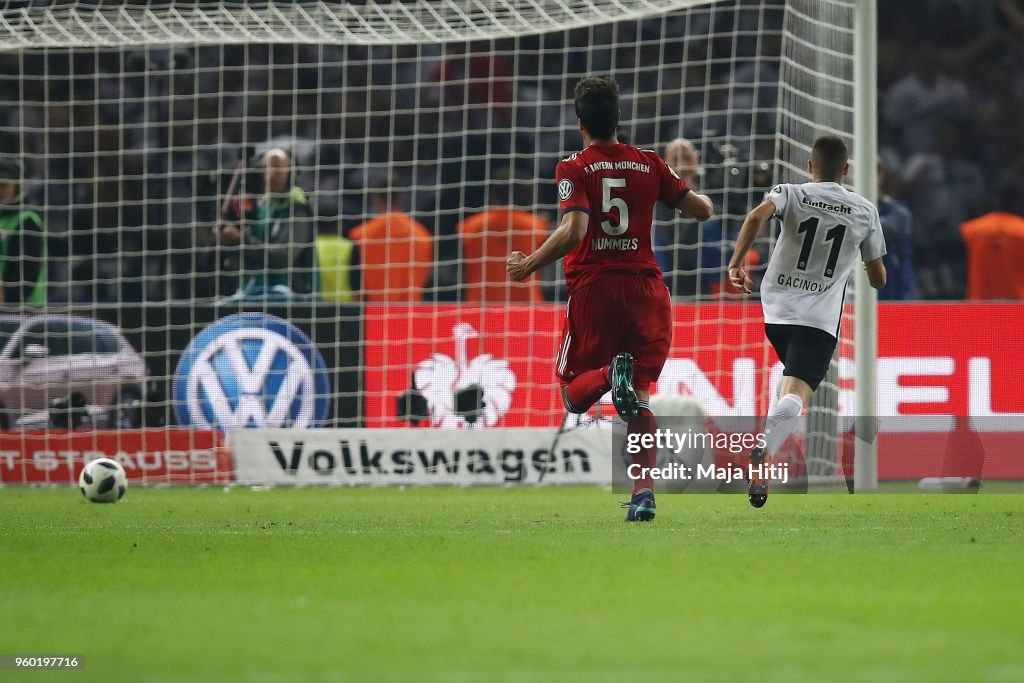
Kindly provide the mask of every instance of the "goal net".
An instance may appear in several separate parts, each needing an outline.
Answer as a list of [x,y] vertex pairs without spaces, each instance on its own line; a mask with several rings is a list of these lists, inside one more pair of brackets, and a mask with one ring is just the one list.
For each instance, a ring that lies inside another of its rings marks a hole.
[[[763,415],[782,372],[764,340],[759,303],[729,290],[725,269],[743,217],[774,183],[804,180],[809,145],[822,132],[853,133],[853,0],[471,0],[329,3],[136,2],[124,3],[0,1],[0,156],[18,160],[24,173],[17,206],[36,211],[45,225],[45,250],[22,255],[46,286],[45,308],[7,297],[0,325],[4,363],[16,358],[22,377],[2,397],[2,425],[16,441],[20,429],[91,426],[119,436],[143,428],[320,427],[452,428],[559,427],[564,418],[553,375],[567,293],[559,264],[522,286],[504,281],[504,256],[513,249],[529,251],[558,223],[554,165],[582,146],[572,102],[572,86],[585,74],[611,74],[622,88],[622,140],[663,154],[677,137],[691,141],[700,161],[674,156],[678,172],[715,201],[715,218],[702,224],[660,210],[654,228],[657,255],[675,302],[673,350],[656,393],[693,395],[710,418]],[[817,476],[843,474],[837,415],[853,413],[852,325],[847,313],[835,368],[808,419],[807,468]],[[760,238],[749,263],[757,281],[770,253],[772,234]],[[606,403],[578,422],[599,425]]]

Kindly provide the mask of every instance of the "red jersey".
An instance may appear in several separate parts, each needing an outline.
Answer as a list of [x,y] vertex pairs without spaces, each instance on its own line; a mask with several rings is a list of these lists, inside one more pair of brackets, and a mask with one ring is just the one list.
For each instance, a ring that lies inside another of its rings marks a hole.
[[648,273],[658,278],[662,275],[653,254],[651,234],[654,209],[658,200],[674,208],[689,190],[686,185],[656,152],[619,143],[611,145],[592,145],[560,162],[556,169],[560,207],[563,212],[578,210],[586,212],[590,216],[587,236],[564,260],[564,271],[570,291],[605,272],[627,272]]

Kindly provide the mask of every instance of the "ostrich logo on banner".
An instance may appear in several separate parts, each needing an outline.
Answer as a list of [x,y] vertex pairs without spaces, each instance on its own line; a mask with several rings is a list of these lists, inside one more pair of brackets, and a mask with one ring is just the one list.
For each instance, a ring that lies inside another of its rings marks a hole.
[[467,427],[490,427],[496,425],[509,409],[517,379],[506,360],[496,359],[489,354],[482,354],[467,360],[467,341],[480,335],[473,326],[460,322],[453,327],[452,334],[455,340],[455,358],[438,352],[419,363],[414,373],[415,385],[426,399],[430,412],[432,425],[444,428]]

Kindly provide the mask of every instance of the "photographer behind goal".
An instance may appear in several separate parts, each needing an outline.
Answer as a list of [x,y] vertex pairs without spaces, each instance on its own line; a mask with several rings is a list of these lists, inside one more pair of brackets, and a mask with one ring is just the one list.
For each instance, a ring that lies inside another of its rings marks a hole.
[[233,298],[278,298],[317,297],[320,287],[316,248],[316,229],[307,194],[293,183],[291,157],[281,148],[272,148],[258,158],[258,168],[262,170],[262,187],[241,190],[258,193],[254,211],[247,211],[244,195],[239,202],[239,208],[224,219],[215,229],[220,245],[239,248],[240,265],[238,289]]

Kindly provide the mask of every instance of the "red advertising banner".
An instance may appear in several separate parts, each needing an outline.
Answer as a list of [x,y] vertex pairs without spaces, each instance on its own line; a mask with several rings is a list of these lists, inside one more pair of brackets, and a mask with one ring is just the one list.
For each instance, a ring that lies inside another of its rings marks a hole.
[[878,415],[933,415],[989,417],[1011,416],[1024,420],[1024,393],[1020,390],[1024,379],[1024,304],[1004,303],[978,304],[884,304],[879,306],[878,332]]
[[879,452],[879,479],[914,479],[926,476],[977,477],[983,479],[1024,479],[1024,391],[1024,356],[1021,351],[1024,322],[1024,304],[1007,303],[965,304],[935,304],[884,304],[879,306],[877,384],[877,412],[880,417]]
[[153,430],[13,432],[0,432],[0,484],[48,483],[64,484],[77,482],[80,471],[85,462],[102,457],[112,458],[122,464],[130,481],[150,484],[173,483],[189,484],[206,483],[226,483],[235,480],[230,452],[222,444],[222,438],[218,432],[177,429],[151,429]]
[[[398,427],[408,424],[396,418],[398,397],[413,388],[422,393],[430,408],[434,427],[466,427],[468,422],[457,414],[451,396],[457,390],[476,383],[483,387],[485,407],[481,422],[487,427],[558,427],[564,416],[554,372],[565,313],[565,306],[368,306],[365,321],[364,384],[366,427]],[[777,359],[764,338],[758,305],[676,305],[673,349],[656,393],[692,394],[701,398],[709,415],[753,414],[757,411],[758,369]]]
[[[1024,321],[1024,304],[881,304],[878,324],[877,413],[880,417],[879,472],[881,478],[912,478],[936,473],[923,459],[942,460],[951,476],[980,466],[946,455],[964,447],[969,434],[982,434],[985,473],[991,477],[1024,478],[1024,464],[1005,454],[1006,441],[991,432],[1024,431],[1024,355],[1019,351]],[[468,427],[451,396],[461,388],[475,384],[482,387],[486,408],[473,427],[559,426],[565,414],[557,395],[554,368],[565,310],[562,306],[485,307],[420,305],[405,307],[368,306],[366,322],[364,392],[367,427],[398,427],[408,424],[397,418],[397,401],[403,393],[415,388],[427,402],[433,426]],[[655,392],[661,394],[689,394],[700,400],[708,416],[764,415],[771,390],[781,378],[782,367],[764,336],[759,304],[676,304],[673,348]],[[839,415],[854,415],[855,362],[844,356],[839,363]],[[922,435],[916,416],[935,416]],[[974,420],[956,420],[969,414]]]

